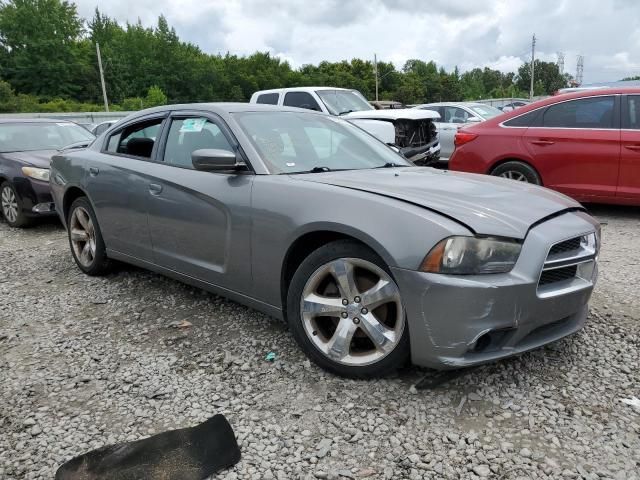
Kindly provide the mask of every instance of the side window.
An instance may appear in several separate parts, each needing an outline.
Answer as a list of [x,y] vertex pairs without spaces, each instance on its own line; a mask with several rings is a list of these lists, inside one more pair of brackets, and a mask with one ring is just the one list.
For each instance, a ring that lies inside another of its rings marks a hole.
[[613,128],[614,122],[613,116],[614,104],[614,96],[596,97],[573,100],[553,105],[547,108],[543,115],[543,127],[568,128],[597,128],[606,129]]
[[464,110],[460,108],[456,107],[444,107],[444,118],[446,123],[455,123],[460,124],[465,123],[470,115]]
[[535,110],[511,119],[504,122],[504,125],[510,127],[524,127],[537,126],[538,121],[541,111],[542,110]]
[[627,112],[624,119],[625,123],[624,128],[631,129],[635,129],[640,130],[640,96],[636,95],[631,95],[627,97]]
[[193,151],[203,149],[218,149],[235,151],[218,126],[206,118],[200,117],[190,117],[172,120],[167,139],[164,155],[164,162],[168,164],[185,168],[193,168],[191,156]]
[[283,105],[288,106],[308,109],[317,111],[321,111],[320,107],[311,94],[307,92],[289,92],[285,94]]
[[112,134],[109,138],[106,150],[108,152],[125,154],[145,158],[150,158],[159,132],[160,125],[162,124],[163,118],[159,118],[136,123],[128,126],[123,129]]
[[256,103],[261,104],[277,105],[279,97],[279,93],[269,93],[265,94],[262,94],[258,96]]

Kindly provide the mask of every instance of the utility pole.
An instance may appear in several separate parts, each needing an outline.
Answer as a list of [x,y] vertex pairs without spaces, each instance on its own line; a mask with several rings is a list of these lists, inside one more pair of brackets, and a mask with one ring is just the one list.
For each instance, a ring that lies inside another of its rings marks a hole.
[[375,84],[375,100],[377,103],[378,99],[378,72],[377,57],[375,53],[374,56],[374,64]]
[[536,38],[534,33],[532,40],[531,61],[531,66],[530,71],[531,75],[530,84],[530,98],[532,101],[534,94],[534,76],[535,68],[534,70],[535,56],[535,52]]
[[105,84],[102,64],[100,51],[99,47],[99,43],[96,42],[96,47],[100,77],[104,103],[106,113],[109,112],[108,100],[107,97]]

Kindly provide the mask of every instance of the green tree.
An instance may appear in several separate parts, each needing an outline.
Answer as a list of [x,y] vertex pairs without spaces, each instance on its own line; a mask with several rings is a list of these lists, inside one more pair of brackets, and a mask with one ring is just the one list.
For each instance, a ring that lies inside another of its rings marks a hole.
[[78,16],[75,5],[65,0],[9,0],[0,4],[0,47],[4,61],[2,69],[3,75],[18,92],[52,97],[57,95],[80,97],[85,96],[83,76],[86,72],[87,61],[85,49],[81,48],[79,40],[83,31],[82,22]]
[[[539,60],[535,60],[534,76],[534,95],[550,95],[559,89],[567,87],[572,77],[567,74],[561,74],[556,63],[550,62],[546,62]],[[518,70],[517,76],[515,80],[516,85],[519,90],[525,92],[529,92],[530,88],[531,75],[530,62],[523,64]]]
[[163,105],[167,104],[167,96],[160,87],[154,85],[149,88],[146,96],[144,100],[144,105],[146,108],[150,107]]

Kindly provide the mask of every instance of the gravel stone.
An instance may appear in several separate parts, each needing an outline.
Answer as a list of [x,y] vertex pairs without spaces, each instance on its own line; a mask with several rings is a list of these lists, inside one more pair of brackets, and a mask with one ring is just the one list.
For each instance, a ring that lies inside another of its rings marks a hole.
[[[598,206],[592,211],[604,224],[599,278],[585,328],[571,337],[514,358],[480,367],[434,390],[413,390],[426,371],[410,367],[391,377],[367,381],[346,380],[324,372],[306,360],[283,323],[222,298],[145,271],[124,265],[104,278],[86,277],[73,264],[64,230],[56,221],[43,222],[28,230],[15,230],[0,222],[0,453],[0,479],[52,479],[59,465],[81,453],[113,443],[137,440],[162,431],[194,425],[222,412],[234,428],[242,453],[241,462],[214,477],[227,480],[270,479],[286,480],[365,478],[380,479],[589,479],[640,480],[640,412],[620,400],[640,396],[640,213],[637,208]],[[263,360],[270,351],[277,355],[273,363]]]

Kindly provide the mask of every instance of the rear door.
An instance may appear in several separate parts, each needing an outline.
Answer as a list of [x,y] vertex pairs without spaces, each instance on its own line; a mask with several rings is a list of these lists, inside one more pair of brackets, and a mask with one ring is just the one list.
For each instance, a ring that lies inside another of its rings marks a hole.
[[622,105],[621,156],[619,181],[617,193],[618,197],[636,200],[640,200],[640,95],[628,95],[622,98]]
[[213,113],[183,111],[173,113],[168,120],[159,155],[159,160],[154,166],[153,177],[147,186],[147,198],[149,225],[155,263],[169,269],[212,284],[238,291],[246,291],[246,279],[250,277],[250,231],[251,221],[250,208],[251,190],[254,176],[252,172],[207,172],[194,170],[191,160],[191,152],[200,149],[222,149],[232,151],[238,151],[237,143],[224,122]]
[[152,251],[147,220],[147,200],[149,179],[157,149],[157,141],[167,112],[145,117],[129,123],[112,133],[105,141],[102,152],[89,157],[87,161],[88,174],[86,178],[86,188],[95,210],[105,243],[108,249],[146,261],[152,261]]
[[619,96],[609,95],[575,99],[554,104],[546,108],[539,119],[539,125],[529,127],[523,137],[524,143],[532,158],[533,165],[541,175],[545,186],[584,200],[594,197],[614,197],[617,187],[620,157]]

